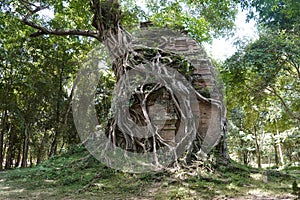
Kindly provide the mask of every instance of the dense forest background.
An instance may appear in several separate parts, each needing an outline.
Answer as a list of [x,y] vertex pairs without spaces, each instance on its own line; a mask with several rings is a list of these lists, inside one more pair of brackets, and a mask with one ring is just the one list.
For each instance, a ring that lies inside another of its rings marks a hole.
[[[282,167],[300,164],[300,132],[299,128],[300,118],[300,40],[299,36],[300,0],[257,0],[253,1],[225,0],[220,1],[210,0],[198,1],[188,0],[162,1],[146,0],[143,7],[138,6],[134,0],[120,1],[123,14],[122,23],[126,30],[133,31],[139,28],[140,22],[149,21],[160,27],[168,27],[185,32],[200,43],[210,41],[215,37],[229,36],[234,33],[234,22],[238,7],[248,12],[248,19],[255,19],[259,30],[259,37],[256,41],[239,40],[235,42],[239,50],[224,62],[214,61],[220,72],[225,88],[228,124],[227,140],[230,157],[234,160],[245,165],[261,167]],[[92,15],[89,1],[45,1],[5,0],[0,3],[1,10],[0,15],[0,103],[0,170],[37,165],[53,156],[61,153],[81,142],[73,124],[72,109],[73,84],[82,61],[90,50],[98,44],[96,40],[80,35],[67,34],[69,30],[92,30]],[[103,75],[100,80],[98,105],[99,111],[108,106],[114,81],[109,75]],[[42,32],[40,27],[44,27],[54,32]],[[29,21],[39,25],[39,27],[30,26]],[[106,113],[98,113],[101,117],[105,118]],[[37,11],[42,8],[48,12]],[[61,37],[56,35],[66,35]]]

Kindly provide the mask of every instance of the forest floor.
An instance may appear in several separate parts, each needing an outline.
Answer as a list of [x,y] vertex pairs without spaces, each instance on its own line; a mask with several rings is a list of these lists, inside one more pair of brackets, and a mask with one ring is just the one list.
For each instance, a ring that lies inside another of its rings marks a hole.
[[88,156],[88,152],[81,147],[78,147],[62,155],[54,157],[35,167],[11,170],[0,172],[0,199],[62,199],[66,200],[71,199],[107,199],[111,200],[116,199],[128,199],[132,200],[137,199],[198,199],[236,200],[249,199],[267,200],[282,199],[297,199],[297,196],[293,194],[292,185],[295,180],[300,182],[300,172],[299,168],[292,168],[281,171],[269,170],[267,180],[264,176],[266,170],[260,170],[236,164],[229,167],[216,170],[212,172],[200,170],[196,168],[191,171],[198,171],[198,173],[190,175],[184,170],[171,173],[167,172],[138,174],[132,174],[120,172],[106,167],[90,156]]

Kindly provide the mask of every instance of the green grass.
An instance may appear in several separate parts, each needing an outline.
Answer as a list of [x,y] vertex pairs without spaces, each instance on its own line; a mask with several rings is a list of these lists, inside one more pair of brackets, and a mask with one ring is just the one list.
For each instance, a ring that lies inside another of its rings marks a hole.
[[296,195],[293,195],[292,185],[295,180],[300,183],[299,168],[285,169],[281,172],[275,171],[268,171],[268,182],[263,181],[264,175],[263,171],[253,168],[246,167],[233,162],[229,167],[217,169],[213,174],[194,165],[194,170],[189,170],[193,175],[187,173],[187,169],[175,172],[169,172],[134,174],[124,173],[108,168],[89,155],[87,151],[82,147],[77,147],[62,155],[54,157],[38,166],[30,168],[17,169],[0,172],[0,199],[105,199],[162,199],[241,199],[296,199]]

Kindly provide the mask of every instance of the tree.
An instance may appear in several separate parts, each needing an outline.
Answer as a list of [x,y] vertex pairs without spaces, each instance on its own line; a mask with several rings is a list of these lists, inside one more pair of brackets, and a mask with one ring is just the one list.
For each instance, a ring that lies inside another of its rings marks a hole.
[[[259,134],[265,138],[265,144],[262,148],[270,163],[270,158],[273,157],[277,166],[285,163],[284,153],[288,155],[291,164],[293,160],[297,160],[297,156],[291,158],[291,151],[293,155],[297,155],[298,149],[294,148],[294,144],[285,145],[283,141],[290,141],[287,133],[294,135],[297,129],[297,124],[299,124],[299,103],[297,99],[299,98],[299,43],[299,1],[282,0],[268,1],[259,0],[249,1],[239,1],[243,9],[248,11],[248,19],[255,19],[259,27],[260,34],[258,39],[239,48],[239,51],[225,62],[223,68],[222,76],[227,88],[227,105],[230,113],[229,117],[232,122],[235,129],[242,131],[239,121],[236,120],[237,115],[236,110],[241,111],[244,115],[242,120],[246,121],[248,115],[251,116],[255,113],[262,113],[264,117],[259,119],[259,128],[262,132]],[[253,130],[246,134],[248,139],[255,131]],[[247,120],[253,121],[258,118],[251,118]],[[231,134],[234,138],[241,135]],[[274,150],[270,152],[270,147]],[[293,140],[297,143],[300,141]]]
[[[37,160],[37,163],[47,158],[49,154],[53,155],[70,145],[77,143],[79,139],[75,132],[75,128],[71,118],[70,100],[73,93],[68,91],[78,68],[76,64],[78,63],[77,57],[81,56],[87,47],[92,44],[88,42],[81,44],[84,39],[74,38],[62,38],[58,40],[52,37],[44,38],[37,38],[33,40],[29,38],[32,30],[18,19],[11,10],[12,9],[4,4],[0,8],[6,12],[1,12],[0,24],[3,29],[1,33],[0,52],[1,56],[0,65],[0,103],[0,168],[7,168],[31,165]],[[51,148],[51,143],[53,147],[60,145],[58,149]],[[52,153],[48,152],[48,149],[53,149]]]
[[[266,137],[269,135],[272,140],[271,145],[274,149],[276,165],[279,165],[279,158],[282,165],[284,163],[283,152],[286,147],[282,147],[282,142],[286,131],[295,128],[299,122],[299,91],[298,87],[299,81],[299,36],[289,33],[282,32],[276,33],[273,32],[269,33],[262,33],[259,39],[247,45],[226,61],[222,73],[223,79],[227,86],[227,106],[229,110],[235,110],[239,108],[243,110],[245,120],[249,119],[249,122],[254,122],[258,119],[257,126],[247,126],[248,128],[257,127],[253,129],[246,135],[254,134],[254,139],[258,136],[257,131],[261,129],[260,135]],[[242,130],[238,123],[234,120],[236,113],[232,113],[230,117],[234,124]],[[255,139],[256,148],[256,153],[259,153],[259,145]],[[262,118],[252,117],[257,111]],[[291,151],[297,151],[296,149]]]
[[300,10],[299,12],[300,0],[253,0],[255,1],[242,0],[241,3],[242,8],[248,9],[248,19],[253,18],[257,20],[258,24],[276,31],[278,30],[285,31],[296,34],[299,32],[299,23]]
[[234,88],[242,87],[243,89],[239,90],[242,97],[249,93],[241,94],[248,90],[250,91],[250,97],[258,100],[271,95],[275,97],[281,104],[287,113],[295,120],[299,121],[299,114],[294,112],[297,110],[298,106],[297,96],[299,92],[297,85],[300,76],[299,69],[299,39],[282,34],[277,36],[264,35],[260,37],[260,39],[247,46],[243,51],[239,52],[227,61],[225,65],[225,71],[230,73],[223,77],[232,84]]

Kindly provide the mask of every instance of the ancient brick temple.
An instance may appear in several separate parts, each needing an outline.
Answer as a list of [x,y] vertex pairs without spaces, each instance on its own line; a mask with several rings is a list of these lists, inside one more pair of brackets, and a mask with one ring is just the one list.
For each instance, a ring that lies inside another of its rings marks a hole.
[[[200,110],[199,123],[197,134],[197,138],[201,140],[202,144],[197,148],[207,152],[218,143],[223,133],[223,129],[225,118],[225,108],[223,102],[223,96],[218,81],[217,81],[215,68],[203,48],[196,41],[185,35],[168,29],[158,29],[150,27],[146,27],[134,35],[132,45],[134,49],[148,49],[157,49],[163,52],[182,57],[192,66],[192,71],[190,71],[188,75],[185,75],[194,88],[197,92],[197,98]],[[170,95],[166,90],[161,90],[150,96],[147,102],[147,109],[154,123],[160,127],[159,135],[169,144],[174,145],[176,142],[176,134],[178,134],[178,127],[180,122],[178,112],[176,115],[176,106],[172,103]],[[137,112],[142,113],[137,101],[131,108],[133,110]],[[181,66],[169,66],[177,69]],[[125,148],[130,149],[130,145],[127,144]],[[158,104],[163,106],[157,106]]]

